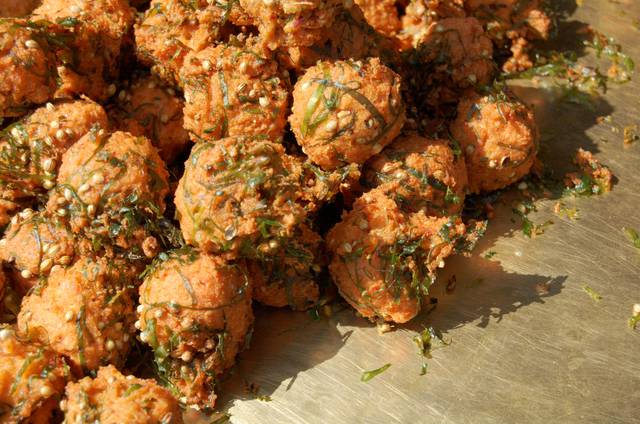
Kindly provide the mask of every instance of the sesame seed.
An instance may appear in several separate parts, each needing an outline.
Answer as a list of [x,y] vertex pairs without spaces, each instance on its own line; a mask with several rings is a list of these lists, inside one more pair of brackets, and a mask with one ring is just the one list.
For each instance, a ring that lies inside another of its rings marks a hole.
[[47,250],[47,254],[50,256],[52,256],[59,252],[61,248],[60,247],[60,246],[56,244],[52,244]]
[[31,218],[34,212],[33,211],[31,208],[28,208],[20,212],[20,217],[25,220]]
[[311,84],[311,82],[309,81],[305,81],[301,86],[302,90],[306,90],[310,88]]
[[190,362],[192,360],[193,356],[192,352],[190,351],[185,351],[181,356],[182,361],[186,362]]
[[494,160],[490,160],[489,163],[489,168],[496,168],[497,164],[498,163]]
[[170,118],[167,114],[163,114],[160,116],[160,120],[162,124],[165,124],[169,122]]
[[181,373],[182,375],[183,373],[183,375],[188,373],[189,369],[186,365],[182,365],[180,369]]
[[53,261],[49,258],[42,261],[39,268],[41,272],[44,272],[50,269],[53,264]]
[[438,264],[438,268],[444,268],[445,266],[445,262],[444,260],[440,260]]
[[56,131],[55,136],[56,139],[61,140],[65,137],[65,131],[64,131],[61,129],[60,129]]
[[149,337],[148,333],[143,331],[143,332],[140,333],[140,340],[145,343],[149,341]]
[[73,311],[67,311],[65,314],[64,319],[65,317],[65,321],[69,322],[73,320],[74,315]]
[[348,117],[352,114],[350,113],[352,112],[344,110],[339,112],[338,112],[337,116],[339,117],[337,118],[343,119]]
[[49,146],[52,146],[53,144],[53,139],[51,137],[47,136],[45,136],[44,139],[45,144]]
[[632,308],[633,313],[634,318],[635,317],[639,315],[640,315],[640,303],[637,303],[633,305],[633,310]]
[[68,188],[65,188],[63,193],[64,197],[67,201],[71,201],[73,199],[73,195],[72,191]]
[[280,243],[276,240],[270,240],[269,243],[269,247],[272,251],[273,250],[277,249],[280,245]]
[[95,173],[91,178],[91,182],[94,184],[102,184],[104,181],[104,176],[100,173]]
[[67,215],[67,210],[63,208],[61,208],[56,211],[57,215],[63,217]]
[[326,130],[330,132],[332,132],[336,130],[338,126],[338,122],[335,120],[331,120],[327,122],[326,126]]
[[95,206],[93,205],[89,205],[87,208],[87,213],[89,216],[93,216],[95,214],[96,210]]
[[248,66],[246,62],[244,61],[242,61],[239,66],[239,71],[243,73],[245,73],[247,69]]
[[141,304],[137,306],[136,310],[139,314],[143,313],[145,309],[144,305]]
[[352,252],[352,248],[351,244],[347,243],[344,243],[343,247],[344,251],[348,253]]
[[53,393],[53,389],[48,385],[43,385],[40,389],[39,391],[42,396],[48,397],[52,395]]
[[24,269],[26,270],[22,270],[20,274],[22,278],[29,279],[27,278],[31,278],[32,274],[28,269]]
[[525,190],[529,187],[528,186],[526,182],[520,182],[518,185],[518,189],[521,190]]
[[136,320],[134,324],[134,327],[139,330],[140,328],[141,330],[141,322],[140,320]]
[[514,252],[515,256],[520,257],[524,256],[523,255],[523,252],[518,250],[517,250]]
[[55,185],[54,181],[48,180],[43,183],[43,187],[46,189],[52,189]]
[[72,5],[70,8],[70,12],[74,14],[76,14],[80,13],[81,9],[80,7],[76,5]]
[[355,141],[359,144],[364,144],[368,143],[368,139],[363,137],[360,137]]
[[65,132],[68,136],[72,136],[74,135],[74,131],[70,128],[68,128],[64,130]]
[[269,100],[265,97],[260,97],[259,99],[259,103],[261,107],[267,107],[269,104]]
[[12,335],[12,331],[9,329],[5,328],[1,330],[0,331],[0,341],[4,341],[8,339]]
[[368,222],[366,220],[362,219],[359,223],[358,225],[361,230],[365,230],[368,229]]
[[50,127],[53,129],[56,129],[60,127],[60,123],[56,120],[55,120],[50,123]]
[[59,403],[59,405],[60,409],[64,411],[65,410],[66,410],[67,405],[67,401],[65,400],[61,400]]
[[166,92],[169,96],[175,96],[175,90],[172,88],[168,88],[167,87]]
[[469,76],[467,77],[470,82],[475,84],[477,81],[477,76],[474,74],[469,74],[471,75],[467,75]]
[[30,39],[25,42],[25,46],[32,49],[37,48],[39,47],[38,43],[34,40]]
[[78,188],[78,192],[81,194],[86,192],[90,189],[90,185],[88,183],[84,183]]
[[212,63],[208,60],[204,60],[203,62],[202,60],[202,68],[206,71],[210,71],[212,67]]
[[58,262],[62,265],[68,265],[71,261],[71,257],[66,255],[59,258]]
[[121,90],[118,94],[118,100],[122,101],[126,100],[127,96],[127,94],[125,90]]
[[135,376],[134,375],[128,375],[125,377],[127,380],[131,380],[135,379]]
[[108,351],[112,351],[115,347],[115,341],[108,339],[105,346]]
[[97,325],[99,330],[103,330],[106,326],[107,325],[103,322],[99,322]]
[[156,309],[154,312],[155,319],[156,318],[161,318],[163,316],[164,312],[162,309]]

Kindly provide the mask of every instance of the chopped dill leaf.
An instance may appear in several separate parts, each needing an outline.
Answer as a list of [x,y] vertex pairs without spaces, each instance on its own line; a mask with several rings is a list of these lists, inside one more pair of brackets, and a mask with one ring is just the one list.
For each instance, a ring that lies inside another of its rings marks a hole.
[[391,363],[388,363],[377,369],[369,371],[366,371],[362,373],[361,380],[363,382],[367,382],[384,372],[389,368],[391,367]]
[[422,362],[420,376],[427,374],[428,365],[426,359],[431,359],[431,353],[437,344],[443,346],[447,346],[452,342],[450,341],[446,342],[432,327],[429,327],[424,329],[421,333],[413,337],[413,342],[417,345],[419,353],[422,359]]
[[498,252],[493,251],[489,251],[485,253],[484,258],[486,259],[490,259],[494,257],[497,253]]
[[639,315],[631,316],[633,317],[629,318],[628,323],[630,328],[635,330],[640,322],[640,313]]
[[640,236],[636,230],[631,228],[625,227],[623,227],[623,231],[628,239],[632,243],[635,248],[640,249]]
[[591,287],[585,285],[581,288],[596,302],[600,302],[598,301],[602,300],[602,296],[592,289]]

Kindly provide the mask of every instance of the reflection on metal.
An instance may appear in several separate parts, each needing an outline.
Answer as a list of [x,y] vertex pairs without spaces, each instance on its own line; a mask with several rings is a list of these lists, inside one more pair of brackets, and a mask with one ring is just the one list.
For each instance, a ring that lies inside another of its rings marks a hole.
[[[438,300],[437,310],[381,336],[376,328],[347,309],[316,322],[306,314],[270,310],[258,312],[251,350],[243,353],[234,374],[223,384],[219,405],[229,411],[232,423],[592,423],[640,423],[640,330],[632,331],[627,324],[634,303],[640,302],[640,253],[626,240],[622,227],[640,228],[640,143],[624,147],[621,133],[613,133],[609,124],[597,124],[597,117],[610,115],[619,129],[640,120],[640,77],[631,83],[611,89],[592,110],[558,103],[551,91],[521,87],[516,91],[535,107],[542,130],[542,160],[560,176],[569,168],[572,155],[579,146],[591,150],[620,178],[611,194],[588,199],[563,199],[568,207],[579,209],[578,221],[554,215],[555,198],[541,202],[531,218],[536,222],[554,221],[539,238],[525,239],[508,206],[498,207],[488,232],[472,258],[458,258],[448,261],[435,294]],[[585,1],[570,19],[575,30],[583,21],[616,38],[637,63],[640,59],[640,33],[631,23],[640,17],[640,3],[634,0],[608,1]],[[426,375],[420,376],[422,360],[411,338],[426,326],[432,326],[452,340],[451,345],[433,352]],[[361,372],[378,368],[389,362],[393,366],[367,383],[360,382]],[[259,386],[259,395],[270,395],[271,401],[260,400],[245,390],[246,382]],[[448,295],[443,288],[452,274],[457,276],[456,289]],[[603,297],[596,303],[581,287],[589,286]],[[483,255],[489,250],[497,253],[488,261]]]

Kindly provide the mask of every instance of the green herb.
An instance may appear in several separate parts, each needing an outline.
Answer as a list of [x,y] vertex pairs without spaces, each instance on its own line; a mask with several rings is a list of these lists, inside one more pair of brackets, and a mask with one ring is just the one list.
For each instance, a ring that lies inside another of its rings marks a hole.
[[629,318],[628,323],[630,328],[635,330],[640,322],[640,314],[639,314]]
[[138,384],[133,384],[124,392],[123,397],[128,397],[130,394],[139,389],[142,388],[142,385]]
[[494,257],[497,253],[498,252],[493,251],[489,251],[485,253],[484,258],[486,259],[490,259]]
[[585,285],[581,288],[596,302],[600,302],[598,301],[602,300],[602,296],[592,289],[591,287]]
[[636,230],[631,228],[625,227],[623,227],[623,231],[628,239],[632,243],[635,248],[640,249],[640,236]]
[[427,372],[428,366],[426,359],[431,359],[431,353],[438,343],[441,346],[448,346],[452,341],[447,342],[431,327],[426,328],[420,333],[413,338],[414,343],[417,345],[419,353],[423,362],[422,362],[420,375],[425,375]]
[[391,363],[388,363],[377,369],[369,371],[366,371],[362,373],[361,380],[363,382],[367,382],[384,372],[391,367]]

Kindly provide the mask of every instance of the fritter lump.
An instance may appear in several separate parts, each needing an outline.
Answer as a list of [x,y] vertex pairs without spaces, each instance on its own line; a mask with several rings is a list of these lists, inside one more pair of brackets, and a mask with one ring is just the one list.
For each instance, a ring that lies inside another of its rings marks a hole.
[[413,0],[406,5],[405,12],[401,19],[401,29],[397,36],[401,43],[403,48],[407,49],[415,45],[416,41],[424,38],[432,23],[447,18],[462,18],[466,16],[463,6],[464,0]]
[[276,307],[283,307],[288,306],[295,310],[305,310],[311,307],[319,300],[319,288],[316,280],[324,262],[322,256],[322,237],[305,225],[301,225],[293,237],[274,239],[259,246],[260,256],[251,263],[250,272],[254,279],[253,292],[253,299],[265,305]]
[[137,327],[141,330],[140,339],[153,348],[157,367],[180,397],[186,397],[185,404],[212,408],[216,398],[213,388],[216,376],[234,364],[237,353],[244,348],[247,334],[252,330],[253,314],[251,306],[251,282],[243,263],[226,262],[223,258],[202,253],[189,249],[170,252],[152,266],[139,289],[140,297]]
[[256,247],[277,237],[286,237],[292,234],[297,224],[301,223],[307,215],[305,195],[302,191],[304,179],[302,162],[292,156],[286,154],[282,145],[267,141],[242,138],[228,138],[212,143],[198,143],[185,164],[185,172],[176,190],[175,203],[182,233],[186,242],[208,252],[229,252],[254,257]]
[[10,266],[15,288],[19,293],[24,295],[42,279],[47,277],[52,269],[67,266],[72,263],[76,255],[76,249],[81,250],[80,244],[73,237],[70,231],[43,212],[37,212],[27,209],[15,216],[0,243],[0,259]]
[[182,68],[186,54],[192,52],[199,52],[222,38],[225,32],[225,24],[229,21],[242,25],[250,24],[250,20],[241,9],[237,0],[218,1],[202,0],[189,1],[163,0],[153,0],[141,23],[135,26],[135,31],[137,55],[141,62],[152,67],[152,71],[169,83],[175,84],[179,82],[178,72]]
[[399,46],[395,39],[382,35],[367,23],[360,9],[356,5],[348,9],[341,9],[337,15],[330,31],[328,31],[326,40],[310,47],[296,47],[280,48],[276,53],[278,60],[283,66],[299,75],[303,74],[306,69],[315,65],[319,60],[345,60],[349,59],[360,60],[372,57],[378,57],[385,65],[395,68],[401,62],[401,58],[397,51]]
[[279,71],[277,62],[270,57],[264,54],[256,47],[254,38],[250,38],[243,43],[235,38],[228,43],[203,50],[186,58],[185,65],[180,74],[185,94],[184,122],[186,127],[197,140],[215,140],[229,136],[260,136],[273,140],[283,137],[288,109],[288,79]]
[[56,76],[55,57],[51,52],[48,44],[37,29],[29,28],[26,21],[7,19],[0,20],[0,118],[23,115],[30,107],[44,103],[52,97],[56,89]]
[[153,380],[136,378],[132,375],[124,376],[114,367],[110,365],[99,369],[96,378],[86,377],[75,383],[68,384],[66,388],[66,399],[62,401],[61,407],[65,415],[65,423],[90,422],[99,422],[103,424],[118,424],[127,423],[150,424],[182,424],[182,412],[178,403],[169,391],[161,387]]
[[182,99],[177,96],[174,90],[166,86],[156,77],[147,77],[136,79],[129,88],[121,90],[117,96],[114,108],[110,110],[110,117],[115,123],[117,129],[131,134],[135,136],[144,136],[151,140],[152,144],[158,148],[160,156],[166,163],[172,163],[185,149],[190,142],[188,133],[184,128],[183,109],[184,105]]
[[517,181],[529,173],[536,158],[538,138],[538,131],[533,112],[530,108],[505,91],[496,91],[491,94],[484,96],[475,95],[464,99],[459,104],[457,117],[450,127],[451,134],[460,144],[465,156],[470,192],[475,193],[491,191],[503,188]]
[[24,17],[30,14],[37,6],[41,0],[3,0],[0,4],[0,18]]
[[388,36],[395,36],[400,30],[402,25],[398,11],[398,0],[355,0],[355,2],[362,11],[368,23],[377,31]]
[[395,202],[378,189],[366,193],[354,203],[353,208],[327,235],[327,247],[332,256],[329,270],[342,296],[364,317],[402,323],[409,321],[420,312],[422,301],[434,279],[433,274],[436,268],[444,266],[444,259],[454,251],[454,242],[465,234],[465,225],[457,218],[426,216],[423,211],[411,215],[403,213]]
[[487,84],[492,80],[495,66],[492,58],[493,52],[493,46],[491,41],[486,35],[482,26],[476,18],[449,18],[432,23],[421,38],[416,40],[416,44],[418,59],[418,67],[422,67],[421,71],[425,73],[424,63],[428,64],[427,68],[433,67],[426,72],[433,74],[433,78],[445,83],[449,83],[460,88]]
[[63,394],[66,381],[69,376],[69,370],[64,360],[45,346],[30,343],[17,337],[12,327],[6,326],[0,326],[0,403],[2,407],[0,411],[0,421],[4,423],[12,423],[27,422],[37,424],[43,424],[51,422],[52,414]]
[[429,216],[445,216],[459,213],[463,206],[467,181],[467,175],[464,159],[454,153],[446,140],[432,140],[414,134],[400,137],[367,163],[364,173],[366,185],[370,187],[378,187],[398,204],[403,211],[412,212],[424,211]]
[[292,114],[289,119],[298,143],[313,162],[325,169],[333,169],[348,163],[363,163],[372,156],[378,153],[399,134],[405,120],[405,109],[401,96],[400,77],[381,63],[378,58],[360,61],[321,62],[308,70],[295,86]]
[[17,323],[20,334],[30,340],[48,344],[56,352],[68,358],[76,372],[85,372],[98,369],[102,365],[111,364],[122,365],[128,353],[135,318],[134,303],[132,299],[131,287],[135,274],[129,270],[120,262],[111,262],[105,259],[94,260],[86,258],[82,258],[69,268],[53,270],[44,283],[23,299]]
[[139,249],[148,234],[148,227],[153,220],[164,212],[166,196],[168,192],[168,172],[157,151],[145,137],[135,137],[127,133],[118,132],[108,135],[102,130],[95,130],[88,133],[70,148],[63,156],[55,189],[50,194],[47,209],[68,226],[74,234],[83,234],[97,244],[113,245],[125,249]]
[[575,165],[579,168],[580,172],[575,172],[567,173],[564,178],[565,186],[573,193],[577,195],[587,195],[607,193],[612,190],[614,180],[614,176],[611,170],[594,157],[592,153],[580,148],[576,154],[573,161]]
[[34,196],[41,195],[54,186],[58,168],[63,154],[72,145],[93,128],[108,128],[107,115],[101,106],[89,100],[77,100],[47,105],[36,110],[30,115],[0,131],[0,190],[3,198],[27,205]]
[[68,40],[62,49],[59,43],[55,45],[58,50],[58,66],[57,71],[60,82],[56,95],[58,97],[73,97],[80,94],[84,94],[97,101],[104,101],[114,93],[116,87],[112,83],[118,78],[120,59],[123,49],[130,41],[129,33],[135,17],[135,9],[130,7],[127,0],[94,0],[90,1],[68,0],[44,0],[41,6],[34,11],[31,19],[50,21],[64,26],[69,33],[64,37]]
[[308,0],[303,2],[298,0],[277,0],[273,1],[255,0],[240,0],[240,5],[252,18],[257,25],[264,43],[269,49],[274,50],[281,46],[310,46],[322,40],[330,29],[335,17],[342,5],[342,0]]

